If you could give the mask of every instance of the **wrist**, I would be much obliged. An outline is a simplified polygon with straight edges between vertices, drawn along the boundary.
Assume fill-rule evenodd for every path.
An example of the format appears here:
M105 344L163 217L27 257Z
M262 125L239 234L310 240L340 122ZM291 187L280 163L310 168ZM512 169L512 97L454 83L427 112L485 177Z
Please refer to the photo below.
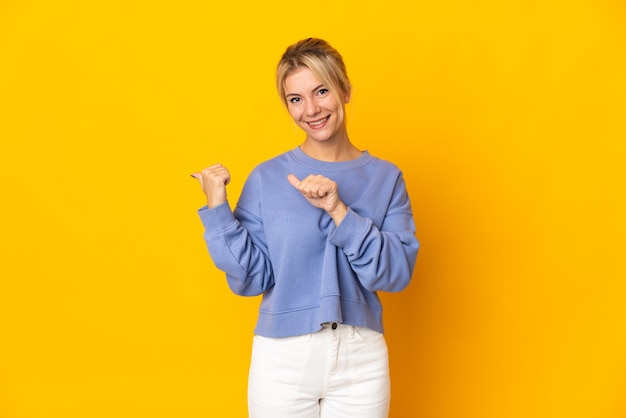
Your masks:
M207 200L207 206L210 208L217 206L227 201L227 194L224 185L216 187L208 187L205 189L205 193ZM206 185L209 186L209 184Z
M342 202L340 202L334 210L328 211L328 213L333 220L336 225L337 227L345 217L348 211L348 207Z
M220 205L226 202L226 199L221 198L217 199L208 198L207 201L207 206L208 208L212 208Z

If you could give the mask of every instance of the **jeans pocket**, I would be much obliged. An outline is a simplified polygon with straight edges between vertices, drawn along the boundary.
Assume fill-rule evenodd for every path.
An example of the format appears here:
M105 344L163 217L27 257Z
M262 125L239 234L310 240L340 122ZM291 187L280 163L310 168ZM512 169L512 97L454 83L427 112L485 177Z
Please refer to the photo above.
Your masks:
M383 334L377 331L365 327L361 327L355 326L354 329L354 333L355 337L363 341L371 341L383 338Z

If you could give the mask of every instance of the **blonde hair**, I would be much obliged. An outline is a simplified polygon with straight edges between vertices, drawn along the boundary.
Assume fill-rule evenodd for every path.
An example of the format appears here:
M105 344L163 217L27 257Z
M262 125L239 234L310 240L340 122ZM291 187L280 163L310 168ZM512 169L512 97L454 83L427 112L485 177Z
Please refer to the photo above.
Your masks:
M281 99L286 106L288 105L285 93L285 79L300 67L307 67L325 85L330 89L331 94L333 94L340 103L345 103L346 97L351 91L351 86L342 57L337 50L324 40L315 38L307 38L289 46L282 56L278 64L276 74L276 86Z

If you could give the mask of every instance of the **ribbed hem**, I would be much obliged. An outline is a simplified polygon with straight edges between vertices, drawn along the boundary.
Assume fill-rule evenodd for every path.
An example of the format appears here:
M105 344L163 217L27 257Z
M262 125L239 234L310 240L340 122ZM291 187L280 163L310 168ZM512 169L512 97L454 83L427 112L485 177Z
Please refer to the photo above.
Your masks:
M338 295L322 298L320 306L286 312L274 313L261 310L255 330L255 334L266 337L277 338L301 335L320 331L324 322L336 322L348 325L365 327L383 333L382 318L382 309L354 301L340 299Z

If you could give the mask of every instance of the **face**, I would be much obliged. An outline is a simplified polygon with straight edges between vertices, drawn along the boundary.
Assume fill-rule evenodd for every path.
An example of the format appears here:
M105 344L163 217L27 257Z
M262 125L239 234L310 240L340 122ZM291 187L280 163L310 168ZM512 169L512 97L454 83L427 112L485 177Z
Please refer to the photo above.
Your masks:
M324 85L308 67L301 67L286 77L284 84L288 111L299 127L305 131L307 139L321 142L336 141L347 138L345 124L341 116L344 106L349 100L349 96L345 95L344 102L338 101L335 95L329 90L330 86Z

